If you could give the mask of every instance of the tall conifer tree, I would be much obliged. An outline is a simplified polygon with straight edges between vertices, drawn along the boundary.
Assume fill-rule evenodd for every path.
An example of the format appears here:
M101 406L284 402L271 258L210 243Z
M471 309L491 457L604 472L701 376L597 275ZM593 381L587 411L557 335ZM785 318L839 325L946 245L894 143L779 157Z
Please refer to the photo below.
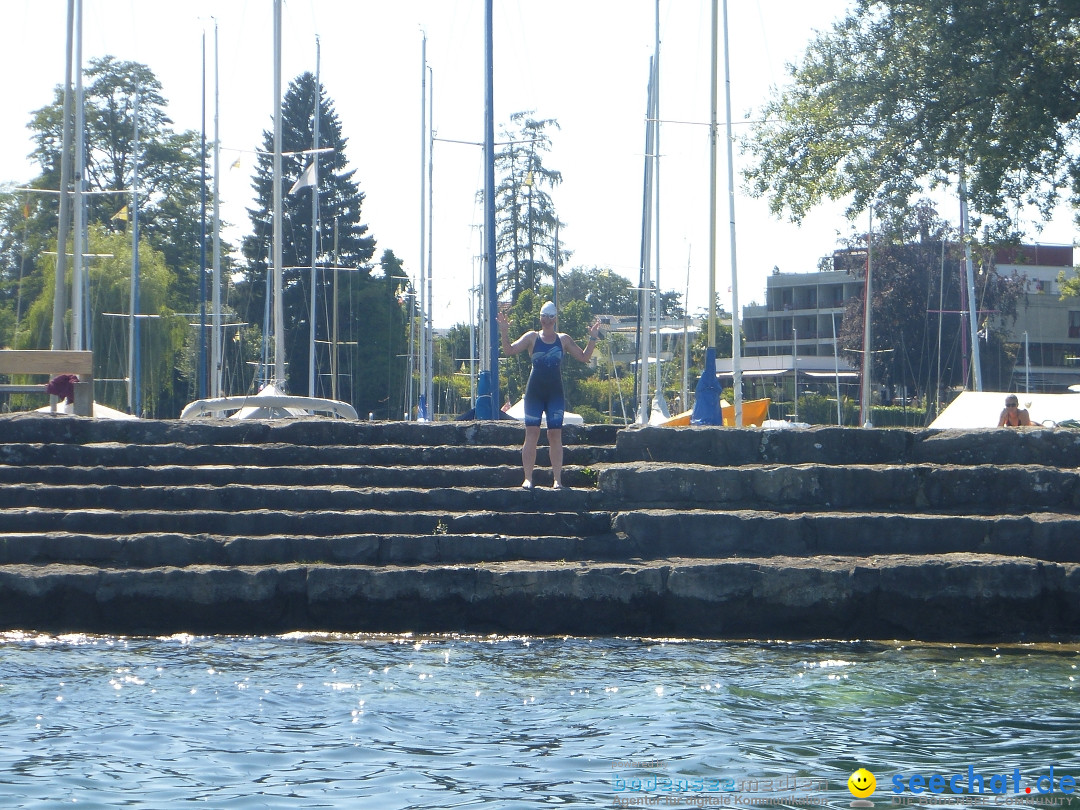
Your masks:
M549 191L562 181L561 173L543 166L542 154L550 150L551 142L546 130L559 124L553 119L534 119L528 111L511 114L510 125L502 130L502 140L506 142L495 155L495 169L499 178L495 191L496 217L496 252L500 285L516 302L523 291L528 290L538 293L545 278L551 281L555 267L555 230L559 223ZM569 257L569 252L560 250L560 263Z
M310 328L310 295L312 246L311 185L289 193L312 160L315 98L319 101L320 149L331 149L318 155L319 226L315 260L319 266L332 267L334 255L334 222L338 221L338 267L350 268L342 281L348 292L339 298L346 329L339 331L340 341L353 343L357 339L353 330L362 289L370 284L370 265L376 242L360 219L365 196L353 179L356 170L347 170L346 145L336 111L312 73L305 72L290 83L282 105L282 150L285 154L282 161L283 227L283 297L288 390L297 393L307 393ZM253 183L256 207L248 209L253 232L243 240L243 252L246 259L244 308L248 322L263 324L273 231L273 129L265 131ZM320 373L329 373L328 353L325 348L316 354ZM328 334L326 320L316 324L316 341L325 341ZM318 301L327 301L325 279L319 275ZM319 317L326 319L330 304L319 303ZM329 394L330 385L318 386L318 395ZM360 404L354 394L340 397ZM355 367L355 358L347 357L350 369ZM357 368L352 375L364 373Z

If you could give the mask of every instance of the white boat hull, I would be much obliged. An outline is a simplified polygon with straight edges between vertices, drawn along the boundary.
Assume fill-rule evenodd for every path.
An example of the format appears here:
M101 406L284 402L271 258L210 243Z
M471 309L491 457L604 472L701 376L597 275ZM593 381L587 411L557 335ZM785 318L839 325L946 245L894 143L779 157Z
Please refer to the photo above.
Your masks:
M180 418L186 420L201 418L227 418L239 420L267 420L287 418L303 418L323 414L333 418L357 421L359 417L354 408L347 403L327 399L289 395L284 393L272 382L254 396L226 397L198 400L188 404L181 413Z

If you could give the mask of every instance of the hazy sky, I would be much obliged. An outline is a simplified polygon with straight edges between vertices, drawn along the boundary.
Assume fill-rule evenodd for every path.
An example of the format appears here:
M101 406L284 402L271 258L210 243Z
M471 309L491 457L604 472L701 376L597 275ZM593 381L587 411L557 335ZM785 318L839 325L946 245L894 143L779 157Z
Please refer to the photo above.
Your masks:
M562 243L575 252L568 266L607 266L636 281L639 264L647 75L654 42L655 0L495 0L495 127L522 109L560 122L544 165L562 172L563 182L552 194L563 228ZM283 87L305 70L315 71L316 36L321 41L321 78L348 140L347 155L365 199L362 218L382 249L392 249L415 279L419 265L421 38L426 32L428 62L433 74L436 137L477 143L483 139L483 1L475 0L290 0L284 4ZM213 136L214 21L218 29L223 216L234 225L226 234L236 243L247 228L253 154L273 114L272 0L85 0L83 60L106 55L148 64L160 80L177 129L200 128L202 33L208 32L208 138ZM708 135L710 68L710 0L660 0L661 130L661 287L684 292L689 268L690 311L705 307L708 285ZM0 52L7 117L0 125L0 183L23 183L37 172L25 157L32 148L26 123L63 79L66 0L3 0L5 46ZM786 82L785 64L799 60L814 29L825 30L849 7L845 0L740 0L729 4L732 110L738 136L776 85ZM482 159L479 146L437 141L434 151L433 277L436 327L469 319L469 289L480 276ZM839 206L822 207L797 227L772 219L765 204L737 190L735 207L740 305L763 300L766 277L775 265L785 271L810 271L852 228ZM720 149L717 288L730 308L729 222L723 145ZM1072 244L1076 232L1065 213L1037 241ZM723 65L721 54L720 119L724 118ZM940 213L955 220L959 215L943 206Z

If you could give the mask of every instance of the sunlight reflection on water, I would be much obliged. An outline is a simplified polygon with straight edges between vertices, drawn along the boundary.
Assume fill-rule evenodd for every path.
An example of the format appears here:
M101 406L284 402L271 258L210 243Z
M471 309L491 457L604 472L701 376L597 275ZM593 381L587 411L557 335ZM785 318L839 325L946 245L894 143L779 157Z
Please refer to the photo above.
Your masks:
M877 801L888 800L890 773L964 773L970 763L987 772L1057 770L1080 776L1075 746L1080 710L1076 702L1077 646L1051 645L994 648L868 643L734 643L666 640L443 636L435 637L294 633L279 637L171 637L157 639L0 633L0 807L160 808L194 800L215 808L371 806L381 808L561 805L567 807L616 806L617 781L662 776L715 781L799 777L828 780L827 804L848 807L847 775L862 765L878 775Z

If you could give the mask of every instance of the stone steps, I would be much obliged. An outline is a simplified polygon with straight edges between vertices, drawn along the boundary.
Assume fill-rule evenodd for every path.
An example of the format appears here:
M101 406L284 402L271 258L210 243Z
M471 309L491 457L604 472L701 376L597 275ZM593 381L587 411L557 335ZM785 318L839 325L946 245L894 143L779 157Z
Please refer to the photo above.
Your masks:
M670 559L651 562L489 562L471 565L376 566L292 565L187 566L182 568L110 569L84 565L0 565L0 613L8 625L57 632L122 627L132 634L205 633L269 633L300 629L396 632L471 632L733 638L917 638L929 641L986 638L989 626L997 636L1031 640L1073 633L1080 604L1077 594L1078 565L995 555L937 554L876 557L767 557L742 560Z
M382 466L365 465L293 466L168 465L139 467L125 466L0 465L0 494L5 486L51 485L56 486L174 486L226 485L321 487L340 486L396 488L434 488L457 487L488 488L515 488L522 482L520 457L515 464L455 466ZM580 465L564 464L564 483L571 487L591 488L596 480ZM543 467L538 470L537 483L543 487L551 484L550 470Z
M754 508L778 511L865 510L951 514L967 512L1005 514L1080 507L1080 472L1039 465L849 465L840 467L821 464L714 466L624 462L564 466L564 482L574 490L560 495L576 509L590 508L581 498L597 479L604 498L628 505L691 509L701 506L739 510ZM408 500L399 508L550 508L550 503L524 500L514 490L521 478L520 464L453 466L378 467L365 465L281 466L176 465L159 466L81 467L0 465L0 507L15 506L139 508L146 505L255 509L269 505L284 508L390 508L401 499ZM551 478L548 469L540 468L534 498L541 497Z
M0 629L78 630L123 633L206 632L264 633L298 629L651 635L726 638L913 638L951 641L1045 639L1080 635L1080 434L1065 430L977 431L820 429L771 431L714 428L566 429L566 491L519 489L521 425L502 423L418 424L297 421L261 423L139 421L126 423L0 415ZM536 483L551 483L546 448L541 447Z
M323 486L212 484L184 486L52 485L35 483L0 487L0 509L35 508L61 510L110 510L116 512L158 511L167 514L177 511L233 512L272 511L300 511L330 514L339 512L382 511L407 513L440 510L444 513L480 512L529 513L560 511L589 512L600 508L596 490L565 488L559 491L539 486L527 491L515 486L497 488L460 486L431 488ZM208 516L206 530L211 531L217 516Z
M405 467L426 466L521 466L520 446L465 446L443 445L423 447L399 445L347 446L332 445L301 447L285 444L233 445L226 447L213 445L149 444L127 446L113 443L63 444L0 444L0 464L12 467L52 466L77 467L105 467L216 466L281 468L310 466L328 469L339 466ZM610 446L583 445L565 447L564 464L584 466L613 460L614 448ZM547 446L538 447L538 462L546 466L549 462Z
M732 467L699 464L623 463L598 466L600 489L620 502L656 507L749 509L753 508L788 511L869 510L915 511L954 514L958 511L1006 513L1065 508L1080 509L1080 471L1032 464L1003 466L985 464L969 465L916 463L908 464L851 464L839 466L820 463L760 464Z
M647 561L669 558L747 559L770 555L789 557L919 555L954 553L993 554L1065 563L1080 563L1080 517L1074 514L1039 513L1027 516L956 516L831 513L784 514L759 511L716 511L638 510L609 514L549 513L534 519L505 518L503 513L479 513L455 516L429 512L404 521L391 513L345 513L332 516L274 512L209 513L218 531L202 533L189 531L205 516L200 513L176 512L177 520L161 520L162 513L120 513L104 510L68 516L58 509L11 512L10 530L0 537L0 564L77 562L119 567L333 562L341 564L394 565L481 563L494 560ZM488 518L507 529L523 524L530 534L484 533L480 524ZM60 531L64 522L86 527L85 531ZM301 533L303 529L319 528L319 533Z
M758 510L735 511L640 509L616 513L612 529L646 559L650 550L656 556L758 557L765 553L794 557L826 555L859 556L902 554L965 553L1031 557L1056 562L1080 562L1080 515L1073 513L1039 513L1027 515L971 515L898 514L890 512L811 512L793 514Z
M325 419L289 419L270 422L218 420L129 420L125 421L48 419L39 414L4 414L3 444L40 444L58 446L104 444L131 445L163 445L170 444L224 448L266 444L295 447L299 452L326 446L365 446L395 445L417 449L448 446L507 447L520 446L524 433L522 424L514 421L421 423L387 422L349 422ZM618 429L609 425L567 426L562 431L566 446L614 446Z
M60 531L102 535L111 533L117 536L174 532L222 537L241 536L331 536L361 534L409 535L478 534L489 533L492 526L498 526L507 535L585 537L610 534L611 513L596 511L556 511L534 512L443 511L413 512L361 510L349 511L288 511L265 509L237 511L192 510L150 511L99 509L45 509L31 508L6 508L0 516L4 537L11 533L46 533ZM563 493L551 493L561 498Z
M774 463L818 463L834 465L892 464L1015 465L1034 464L1074 469L1080 459L1080 431L1064 429L1005 430L986 428L969 430L891 429L865 430L857 428L818 427L807 430L717 430L706 426L677 429L647 428L620 431L616 441L616 460L733 466Z
M291 564L380 565L475 564L504 560L551 561L627 560L634 557L636 552L625 539L608 534L583 537L550 535L544 537L479 534L416 534L264 535L243 535L235 536L145 532L131 535L91 534L71 532L10 532L0 539L0 565L84 564L112 568L156 568L165 567Z

